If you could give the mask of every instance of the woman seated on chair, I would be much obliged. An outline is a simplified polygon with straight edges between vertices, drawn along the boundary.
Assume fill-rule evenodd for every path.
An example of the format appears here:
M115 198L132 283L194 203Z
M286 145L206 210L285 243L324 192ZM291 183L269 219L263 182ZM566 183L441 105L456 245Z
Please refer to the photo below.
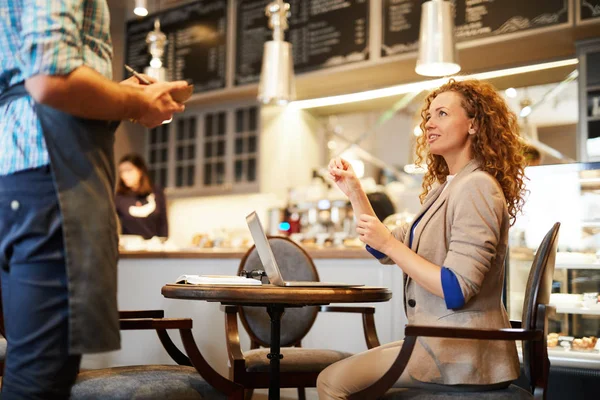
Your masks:
M153 185L144 159L139 154L131 153L122 157L118 166L119 178L117 184L115 202L122 234L142 235L146 240L156 236L161 237L168 237L168 225L166 205L166 199L162 188Z
M432 326L498 329L511 327L501 299L504 277L504 265L508 242L508 231L522 207L524 190L523 174L524 168L523 145L519 137L517 120L502 98L490 84L474 80L450 81L428 95L421 113L423 134L417 140L417 164L425 160L428 168L423 181L422 208L411 225L402 226L391 232L378 220L350 164L341 158L331 160L329 170L331 177L350 200L357 219L357 232L369 251L383 263L398 265L405 273L404 302L409 324ZM520 368L515 343L506 341L463 340L423 337L418 340L409 362L395 387L418 387L441 391L458 390L489 390L505 388L518 377ZM390 367L402 345L401 341L379 347L338 362L330 366L318 376L319 399L345 399L349 395L365 388L381 377Z

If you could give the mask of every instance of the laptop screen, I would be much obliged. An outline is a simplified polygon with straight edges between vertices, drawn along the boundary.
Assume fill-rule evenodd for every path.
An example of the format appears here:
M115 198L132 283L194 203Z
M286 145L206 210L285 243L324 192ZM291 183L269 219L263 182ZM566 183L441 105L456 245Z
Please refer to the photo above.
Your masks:
M260 221L256 212L251 212L246 218L247 223L255 244L260 260L271 283L278 286L284 286L284 281L281 275L272 250Z

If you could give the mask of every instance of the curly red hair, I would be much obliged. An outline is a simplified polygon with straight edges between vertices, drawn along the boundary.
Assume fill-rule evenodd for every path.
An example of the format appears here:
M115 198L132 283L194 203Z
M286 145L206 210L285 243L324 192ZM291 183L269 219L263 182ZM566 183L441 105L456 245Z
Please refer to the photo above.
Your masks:
M476 80L456 81L452 79L429 94L421 111L422 121L420 125L422 131L426 133L425 124L431 101L441 93L452 91L462 96L462 106L477 128L477 134L473 135L471 145L472 155L480 164L482 169L492 175L499 183L503 191L512 225L524 204L525 187L524 182L524 174L525 160L523 155L524 145L520 137L516 114L510 111L504 100L491 84ZM443 157L429 153L426 135L421 135L417 140L417 155L416 164L420 166L425 159L428 168L423 180L423 191L419 197L422 203L435 182L444 183L449 173L448 167Z

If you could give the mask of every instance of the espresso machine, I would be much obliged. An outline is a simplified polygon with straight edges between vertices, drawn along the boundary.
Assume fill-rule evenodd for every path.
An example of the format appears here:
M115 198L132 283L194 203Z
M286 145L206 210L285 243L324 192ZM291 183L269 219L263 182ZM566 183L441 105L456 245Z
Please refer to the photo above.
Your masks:
M340 245L344 238L356 236L354 214L349 201L345 200L334 200L322 199L315 202L306 202L285 208L274 208L269 210L268 234L275 235L289 235L293 239L305 244L311 244L324 245L328 242L335 242Z

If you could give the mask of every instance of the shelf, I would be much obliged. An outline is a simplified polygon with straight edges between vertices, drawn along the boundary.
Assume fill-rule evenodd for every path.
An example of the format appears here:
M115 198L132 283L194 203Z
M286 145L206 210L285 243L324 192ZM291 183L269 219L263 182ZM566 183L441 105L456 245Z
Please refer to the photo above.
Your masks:
M600 264L578 264L572 263L574 264L566 263L555 264L555 269L583 269L600 270Z
M587 92L589 92L600 91L600 85L591 85L593 86L589 86L586 88Z
M552 366L556 366L576 368L600 369L600 353L596 352L590 352L571 350L567 350L560 348L550 347L548 350L548 355ZM522 350L520 346L517 347L520 361L522 362Z
M573 307L566 307L556 306L556 313L565 314L570 314L593 315L600 315L600 307L589 308Z
M600 227L600 221L596 219L592 220L585 220L581 221L581 226L586 227ZM600 121L600 118L597 120Z
M556 366L580 368L600 369L600 353L596 352L579 351L573 350L568 350L560 348L548 348L548 355L552 366Z
M593 122L600 121L600 116L588 116L587 118L587 122Z

